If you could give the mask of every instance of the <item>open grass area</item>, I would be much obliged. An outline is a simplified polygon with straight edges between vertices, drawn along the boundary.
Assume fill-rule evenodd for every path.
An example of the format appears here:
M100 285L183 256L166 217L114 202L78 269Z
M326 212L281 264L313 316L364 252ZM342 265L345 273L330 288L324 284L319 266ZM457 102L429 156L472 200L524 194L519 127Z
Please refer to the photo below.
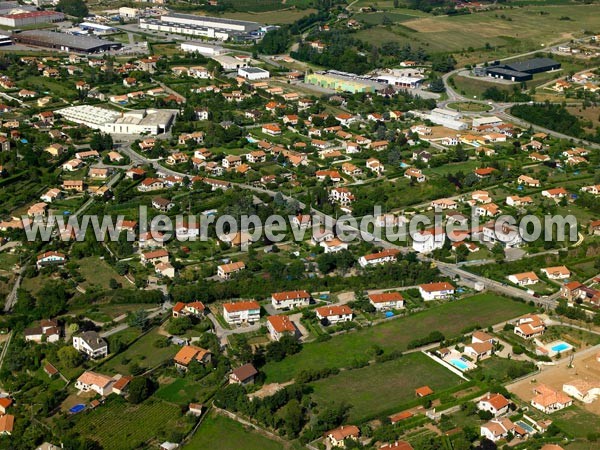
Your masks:
M349 422L353 423L380 413L384 413L396 407L400 410L402 404L415 399L415 389L424 385L428 385L436 392L458 385L462 380L454 374L422 353L413 353L395 360L369 366L364 368L342 372L338 375L314 383L314 398L319 405L325 405L333 400L337 402L344 401L354 406L350 411Z
M475 325L485 327L532 311L532 307L495 294L485 293L460 300L443 304L404 318L393 319L385 323L334 337L330 340L323 342L304 344L302 351L279 362L271 362L264 366L267 382L277 382L289 380L302 370L329 367L350 367L355 360L372 359L374 344L385 351L406 350L408 343L414 339L422 337L435 330L442 332L448 338L460 335L462 330Z
M221 415L213 413L206 417L190 441L183 448L187 450L213 449L226 450L280 450L286 448L283 444L270 439L249 428L245 427L241 424L233 420Z
M158 334L157 328L142 337L120 354L109 360L101 366L103 371L127 374L130 372L128 368L131 364L136 364L142 367L149 369L158 365L172 358L180 348L174 345L170 345L166 347L156 347L155 342L159 340L163 340L165 337Z
M191 402L198 402L202 403L213 394L217 387L205 387L200 383L187 378L177 378L176 380L163 386L157 391L156 396L164 400L174 403L185 405L189 404Z
M482 103L468 102L457 102L453 103L448 103L447 107L454 110L464 112L462 111L469 112L485 112L491 110L491 106Z
M15 264L19 263L19 258L18 254L12 253L7 252L9 251L0 252L0 270L11 271Z
M157 399L150 399L138 405L132 405L120 398L112 398L107 403L92 411L80 413L76 416L73 431L98 442L104 448L114 450L128 450L141 446L150 439L158 437L172 431L179 431L185 433L191 428L192 424L182 418L181 411L179 407Z
M85 282L82 283L82 287L87 288L93 285L99 286L103 289L108 289L110 288L109 284L111 279L114 279L121 284L123 288L133 288L134 286L116 272L112 266L102 259L98 257L88 257L78 260L80 274L85 278Z
M551 417L554 423L560 428L568 434L576 438L584 438L595 428L594 432L598 428L590 425L598 422L598 416L576 405L574 405L566 409L553 413Z
M294 22L303 17L315 12L317 10L308 8L310 9L282 9L270 11L258 12L252 12L247 9L240 9L239 12L227 13L226 17L230 19L253 21L261 23L278 24L289 24Z
M521 361L508 359L497 357L493 357L477 362L478 368L474 370L481 373L488 379L492 379L499 383L503 383L517 378L535 370L535 366L530 361Z

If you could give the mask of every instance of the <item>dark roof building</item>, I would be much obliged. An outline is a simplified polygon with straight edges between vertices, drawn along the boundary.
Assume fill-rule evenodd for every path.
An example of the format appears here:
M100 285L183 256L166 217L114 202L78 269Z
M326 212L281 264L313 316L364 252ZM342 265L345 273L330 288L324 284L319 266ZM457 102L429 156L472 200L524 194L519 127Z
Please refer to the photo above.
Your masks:
M523 61L509 62L505 64L500 64L498 63L487 68L486 73L490 76L496 78L500 78L512 81L519 82L531 80L533 74L559 69L561 64L549 58L533 58Z
M89 36L78 36L44 30L30 30L13 34L13 42L34 46L55 49L70 52L95 53L122 48L122 43L105 40Z

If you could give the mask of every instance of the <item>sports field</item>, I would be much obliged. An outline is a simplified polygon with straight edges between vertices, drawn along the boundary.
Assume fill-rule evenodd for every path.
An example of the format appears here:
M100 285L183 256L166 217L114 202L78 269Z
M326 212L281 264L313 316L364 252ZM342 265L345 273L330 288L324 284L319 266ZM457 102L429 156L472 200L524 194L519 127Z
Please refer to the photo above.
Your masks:
M422 353L418 352L406 355L398 359L354 370L346 371L313 384L314 390L313 396L318 405L324 405L334 400L339 403L343 401L354 406L350 411L349 423L357 422L364 418L394 410L396 408L400 411L403 404L415 399L415 389L427 384L435 393L457 385L464 381L454 374Z
M349 367L357 360L373 359L374 346L378 346L386 352L397 350L404 351L410 341L425 336L435 330L440 331L448 338L460 335L462 330L477 325L483 328L524 314L533 310L529 305L494 294L486 293L437 306L404 318L393 319L385 323L334 337L328 341L306 344L300 353L290 356L279 362L272 362L265 365L263 369L266 375L266 382L280 382L289 380L302 370L330 367L340 368Z

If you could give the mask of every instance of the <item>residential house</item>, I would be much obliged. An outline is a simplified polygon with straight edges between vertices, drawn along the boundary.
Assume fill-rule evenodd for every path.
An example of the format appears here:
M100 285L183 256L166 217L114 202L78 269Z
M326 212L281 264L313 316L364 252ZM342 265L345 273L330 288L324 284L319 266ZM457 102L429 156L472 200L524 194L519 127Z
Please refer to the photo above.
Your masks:
M448 298L454 295L455 291L455 287L451 284L447 282L433 282L419 285L419 292L422 298L426 301L428 301Z
M281 128L276 124L264 124L262 127L262 132L271 136L277 136L281 134Z
M355 197L349 189L345 187L337 187L331 189L329 193L329 200L339 203L343 205L347 205L354 201Z
M48 209L48 204L47 204L43 202L38 202L40 203L36 203L29 207L27 211L27 215L32 218L39 218L44 217L47 215Z
M269 332L271 339L275 341L279 341L283 336L289 336L296 337L297 330L294 324L287 315L277 315L275 316L269 316L267 319L267 328Z
M140 260L141 263L144 264L150 263L155 265L161 263L165 263L169 262L169 252L165 249L159 249L153 251L142 253Z
M24 337L26 341L32 341L38 343L46 342L53 343L60 341L61 329L56 320L52 319L53 320L41 320L39 326L25 329L24 332Z
M349 440L357 441L360 435L360 431L358 427L353 425L347 425L325 432L325 439L329 441L331 447L346 448L346 441Z
M488 393L477 402L477 407L479 410L486 411L490 412L494 417L497 417L507 413L509 409L510 402L502 394L496 393Z
M152 206L153 208L162 212L167 212L172 209L175 205L175 203L169 200L162 197L154 197L152 200Z
M244 365L233 370L229 377L229 384L240 384L244 385L253 384L255 378L258 373L257 369L251 364L249 363Z
M227 264L219 265L217 269L217 273L218 277L226 280L231 278L232 275L240 271L245 269L245 263L240 261L241 262L232 262Z
M425 182L427 179L425 175L423 173L421 169L414 168L410 168L405 171L404 176L406 178L413 180L413 179L417 181L419 183Z
M81 180L64 180L62 184L62 188L67 191L83 192L85 187L83 181Z
M320 242L320 246L324 248L324 253L336 253L340 251L347 250L348 248L348 244L342 241L339 238L335 237L332 239Z
M377 265L386 263L391 262L395 262L400 251L396 249L386 249L379 252L366 255L360 257L358 261L362 268L366 267L370 265Z
M476 361L487 358L493 354L493 343L489 342L473 342L470 344L466 344L464 348L464 354L472 358Z
M533 272L526 272L524 273L514 274L507 277L509 281L519 286L524 286L531 285L535 284L539 282L539 277Z
M523 185L530 187L540 187L540 181L526 175L522 175L518 177L517 182L518 184Z
M550 267L542 268L540 271L550 279L555 280L566 279L570 278L571 274L569 270L566 266L556 266L554 267Z
M378 311L381 311L393 309L400 309L404 308L405 301L402 295L398 292L388 292L390 293L370 294L368 296L370 304Z
M453 200L445 198L441 198L443 199L438 199L431 202L431 207L435 209L436 210L457 209L458 208L458 204Z
M88 392L93 391L102 396L108 396L112 391L113 379L105 375L91 371L85 371L76 381L75 388L83 392Z
M228 324L252 323L257 322L260 318L260 305L255 301L240 301L236 302L223 303L223 317Z
M545 331L546 327L543 320L538 316L533 314L529 314L518 319L514 328L514 333L519 336L525 339L531 339L543 335Z
M164 181L160 179L156 178L146 178L138 185L137 189L141 192L148 192L165 189Z
M101 358L108 355L108 343L94 331L87 331L73 337L73 347L82 353L93 359Z
M550 414L568 407L573 404L573 400L563 392L557 391L544 384L540 384L534 388L534 396L531 401L531 405L536 408L547 414Z
M600 380L587 381L580 379L576 379L563 384L563 392L580 401L587 404L594 402L600 395Z
M322 320L326 319L327 323L334 325L338 323L343 322L352 321L353 317L353 311L349 306L345 305L332 305L316 308L315 312L318 319Z
M54 265L63 265L66 261L66 255L62 253L54 251L48 251L44 253L37 256L36 265L38 269L49 266Z
M190 317L199 318L203 317L206 312L206 308L204 304L200 301L196 301L189 303L177 302L172 310L172 315L174 318L181 317Z
M412 247L416 252L423 253L429 253L435 250L443 247L446 239L445 231L441 228L431 228L422 230L415 233L411 236L412 240Z
M526 206L533 204L533 199L529 196L519 197L521 196L508 196L505 201L507 205L515 207Z
M566 196L567 192L564 188L560 187L561 188L557 188L545 190L541 191L541 196L553 199L560 199Z
M191 345L186 345L181 348L173 358L174 364L176 368L182 371L187 371L191 362L195 361L203 365L210 363L212 356L211 351L206 349Z
M272 295L271 300L273 308L278 309L291 309L308 306L310 305L311 297L310 293L304 290L297 290L295 291L289 291L274 293Z
M499 418L493 419L480 427L480 435L493 442L496 442L502 439L506 439L509 434L513 434L526 435L526 431L517 425L515 425L509 418Z
M378 160L374 158L369 158L366 162L366 168L370 170L378 175L380 175L384 173L385 169L384 165Z

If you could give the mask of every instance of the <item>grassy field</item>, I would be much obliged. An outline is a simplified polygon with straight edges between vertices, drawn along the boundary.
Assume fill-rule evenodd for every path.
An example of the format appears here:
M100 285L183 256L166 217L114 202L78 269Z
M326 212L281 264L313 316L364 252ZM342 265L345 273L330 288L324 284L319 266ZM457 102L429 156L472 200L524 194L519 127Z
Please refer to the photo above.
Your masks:
M147 441L164 433L177 430L186 433L192 426L182 419L181 412L179 407L160 400L150 399L138 405L132 405L118 398L103 405L92 411L81 413L76 418L73 431L91 439L98 441L102 448L114 450L128 450L136 448Z
M354 406L350 412L349 422L352 423L379 413L385 412L397 406L400 411L402 404L415 399L414 389L427 384L436 392L458 385L462 380L454 374L422 353L412 353L401 358L387 362L370 366L364 368L342 372L338 375L314 383L314 398L319 405L329 404L333 398L337 402L344 401Z
M585 410L576 405L552 414L551 418L556 425L563 430L576 438L585 438L591 431L598 431L596 427L589 426L594 423L598 424L598 417L592 413ZM596 428L595 430L591 428Z
M110 289L109 285L110 279L114 279L121 284L123 288L134 288L125 278L121 276L105 261L97 257L88 257L78 260L80 274L85 278L85 282L82 283L82 287L87 288L93 285L99 286L103 289Z
M404 351L411 340L422 337L435 330L441 331L447 337L458 336L464 328L476 325L484 327L524 314L533 309L528 305L492 294L481 294L441 305L404 318L395 319L379 325L335 337L328 341L304 345L301 352L276 363L270 362L263 368L268 382L279 382L291 379L301 370L328 367L350 367L355 360L360 359L372 358L374 344L386 351L400 350Z
M475 58L494 58L513 53L519 53L540 48L540 45L565 41L579 35L584 30L593 30L597 24L597 18L600 13L600 5L561 5L555 6L537 5L454 16L431 16L401 21L401 25L390 25L388 35L395 35L400 44L409 43L416 47L420 46L432 52L467 52L469 48L483 48L487 42L493 48L484 55L471 55ZM359 32L359 38L375 43L381 43L382 33L377 33L372 29ZM395 14L397 10L391 9L388 15Z
M289 24L294 22L303 17L315 12L315 9L284 9L260 12L252 12L246 9L238 11L240 12L227 13L226 17L230 19L253 21L261 23L276 24Z
M250 450L280 450L286 448L283 444L270 439L252 430L233 420L218 414L212 414L206 417L190 441L182 449L187 450L213 449L226 450L237 450L241 449Z
M451 103L447 105L448 108L459 111L478 112L485 112L491 110L491 106L482 103L468 102L454 102L456 103Z
M184 378L179 378L171 383L163 386L157 391L156 396L164 400L182 405L186 405L193 401L199 402L203 402L212 394L215 389L214 387L206 387L197 382Z
M122 353L111 359L102 365L102 370L112 373L113 372L125 374L129 373L128 366L133 363L137 363L140 367L150 368L154 367L171 358L177 353L179 347L172 345L160 348L153 344L159 339L164 339L164 336L160 336L156 329L142 337Z

